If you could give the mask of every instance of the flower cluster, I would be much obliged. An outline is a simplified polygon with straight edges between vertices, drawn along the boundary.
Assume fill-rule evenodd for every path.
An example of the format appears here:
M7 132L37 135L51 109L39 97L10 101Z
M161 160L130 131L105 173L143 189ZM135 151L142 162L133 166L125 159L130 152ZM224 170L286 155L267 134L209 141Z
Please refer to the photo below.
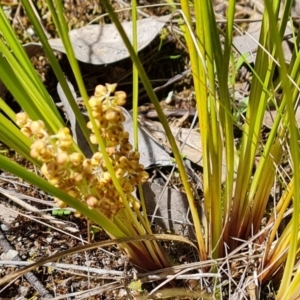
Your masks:
M75 152L71 153L70 149L73 143L72 137L68 128L62 128L54 135L49 135L42 121L31 121L25 113L20 113L16 115L17 120L17 124L25 135L33 139L30 152L31 156L43 162L41 172L50 183L66 192L73 197L77 198L84 202L92 209L97 209L109 218L113 218L124 205L122 200L114 186L111 175L108 171L105 161L101 152L95 152L91 158L85 158L82 153ZM106 86L98 85L95 90L95 94L90 98L89 103L97 128L93 128L92 123L88 121L87 126L91 131L90 139L92 143L97 144L97 140L95 130L98 131L105 143L107 152L111 163L125 195L129 201L135 201L131 203L136 209L137 204L136 200L132 200L131 195L137 185L144 182L148 179L148 173L144 171L144 166L139 163L140 153L132 150L132 146L129 141L129 133L125 131L122 124L125 120L123 112L119 105L124 105L126 100L126 96L125 92L119 91L115 92L116 84L106 84ZM61 207L65 207L64 202L59 199L55 199L56 203Z

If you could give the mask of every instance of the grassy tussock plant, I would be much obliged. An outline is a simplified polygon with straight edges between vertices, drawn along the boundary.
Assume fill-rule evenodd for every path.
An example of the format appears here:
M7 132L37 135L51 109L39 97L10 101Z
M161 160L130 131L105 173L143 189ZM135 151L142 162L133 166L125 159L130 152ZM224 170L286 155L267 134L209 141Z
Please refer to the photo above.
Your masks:
M115 91L116 84L106 84L106 86L98 85L93 96L88 100L96 125L96 129L103 140L109 161L113 168L114 174L120 185L123 193L121 197L113 182L112 176L107 167L103 154L99 151L95 152L91 158L85 158L81 152L73 152L71 147L73 143L73 139L68 128L63 126L56 134L49 134L43 121L39 120L34 121L29 118L25 112L17 113L16 122L23 134L31 140L30 153L31 157L42 163L41 168L41 174L54 186L87 205L90 210L97 212L102 219L107 218L123 229L122 223L127 225L126 231L127 235L146 234L145 230L140 222L147 224L140 212L140 203L132 194L138 185L144 183L149 177L143 165L139 163L140 155L138 151L134 151L129 141L129 133L125 131L122 124L126 119L120 106L126 103L126 93L121 91ZM161 264L160 260L149 262L145 256L149 256L147 249L137 248L127 251L138 266L150 269L168 265L167 259ZM90 139L92 144L98 145L94 127L89 120L87 127L91 130ZM54 198L56 205L62 208L68 207L63 199ZM78 210L74 216L85 217ZM141 264L141 258L144 250L144 263ZM115 236L107 229L108 234ZM136 213L140 219L136 221ZM154 247L150 252L156 252ZM102 225L100 218L98 224ZM157 256L161 257L162 253Z

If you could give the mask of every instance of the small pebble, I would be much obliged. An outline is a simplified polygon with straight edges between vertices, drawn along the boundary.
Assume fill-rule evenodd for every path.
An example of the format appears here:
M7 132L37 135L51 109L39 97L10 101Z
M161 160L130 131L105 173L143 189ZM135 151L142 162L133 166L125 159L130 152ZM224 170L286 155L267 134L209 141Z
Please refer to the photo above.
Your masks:
M1 224L1 230L4 231L9 231L9 227L7 225L3 224Z
M51 243L53 239L53 237L47 237L46 240L48 243Z

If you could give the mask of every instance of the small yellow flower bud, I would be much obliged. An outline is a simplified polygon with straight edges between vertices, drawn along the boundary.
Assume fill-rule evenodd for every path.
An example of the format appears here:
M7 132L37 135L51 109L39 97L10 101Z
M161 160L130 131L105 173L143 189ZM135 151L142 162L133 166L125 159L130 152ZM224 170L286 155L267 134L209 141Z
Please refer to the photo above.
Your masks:
M92 144L98 144L97 139L95 134L91 134L90 137L89 137Z
M83 179L83 175L81 173L77 173L77 171L73 176L73 178L75 182L77 185L81 183Z
M127 131L123 131L122 136L122 141L126 142L127 140L128 142L129 137L129 133Z
M107 88L105 86L101 85L97 85L95 89L95 93L93 94L97 97L100 97L106 94L107 92Z
M107 147L106 150L107 154L110 156L114 155L116 152L116 148L114 147Z
M124 122L125 120L125 118L122 109L120 107L116 106L116 107L108 109L105 114L105 117L108 121L113 122Z
M93 126L91 121L90 120L87 124L87 128L91 130L93 133L94 131ZM95 119L95 124L98 129L100 127L100 123L99 120Z
M145 171L144 171L139 175L141 183L143 183L147 181L149 177L149 174Z
M45 164L48 172L50 174L55 174L58 170L58 166L56 162L51 161L49 162L48 162Z
M116 91L115 94L115 101L117 105L123 106L126 102L126 98L127 96L125 92L121 91Z
M63 165L68 162L68 157L69 159L68 153L64 151L60 151L62 152L57 153L56 158L56 162L61 165Z
M61 208L66 208L67 206L67 204L66 204L61 200L55 197L54 200L57 206Z
M130 163L131 168L135 170L137 170L139 167L139 162L136 160L131 160Z
M69 140L70 138L71 137L69 128L65 127L61 128L60 128L57 134L57 138L60 140L67 140L65 139Z
M50 176L46 177L47 178L49 183L55 186L58 186L61 182L61 178L57 176L55 176L51 178L48 177Z
M72 146L73 142L72 138L71 140L68 140L62 141L58 144L60 149L64 151L66 151Z
M125 173L125 170L121 168L118 168L115 172L116 177L119 179L123 177Z
M40 140L35 141L30 147L31 149L30 153L31 157L36 158L40 155L42 150L46 148L46 146L47 146L45 142Z
M126 154L132 150L133 146L129 143L125 143L121 145L120 148L120 152L124 154Z
M117 83L111 84L107 83L105 84L107 89L107 90L109 93L113 93L115 90L117 86Z
M99 166L103 157L102 153L98 152L95 152L92 157L91 160L91 164L95 167Z
M121 167L125 167L129 166L130 163L128 159L126 158L128 157L122 156L119 158L119 166Z
M69 195L74 198L78 198L79 194L80 193L76 190L72 189L67 192L68 194Z
M31 132L30 128L26 127L22 127L24 128L21 128L21 131L25 136L30 137L32 136L32 132Z
M85 200L87 205L91 208L97 208L99 204L99 202L97 198L93 195L90 195L86 197Z
M95 110L101 108L101 100L98 98L94 96L92 96L89 100L88 102L92 109L93 110Z
M122 186L123 191L126 193L131 194L134 190L134 189L133 185L128 182L125 182Z
M77 210L74 214L75 217L77 218L81 218L82 216L83 215L79 212Z
M117 122L119 118L119 116L118 112L117 112L112 108L108 109L105 113L105 118L110 122Z
M131 160L139 160L140 158L140 153L137 151L133 151L128 154L128 159Z
M110 147L117 147L115 146L119 145L119 138L117 136L109 135L107 137L106 135L107 142L107 146Z
M99 119L99 121L100 126L99 127L101 128L105 128L106 130L106 126L107 127L109 123L108 122L105 118L103 118Z
M86 174L91 174L93 171L93 167L91 163L91 160L90 159L86 159L83 161L82 168L83 166L82 171Z
M21 112L17 114L16 115L16 124L20 127L25 125L28 121L28 116L25 112Z
M112 179L110 174L108 173L110 172L103 172L101 175L100 179L99 180L100 182L106 185L112 182Z
M97 110L93 110L92 113L93 117L96 119L100 120L102 117L102 112Z
M138 210L140 210L141 205L139 201L135 200L136 201L133 201L132 205L133 209L137 211Z
M45 126L43 121L39 120L37 121L32 121L30 125L30 129L32 133L33 135L34 133L34 135L39 133L43 130Z
M54 155L54 151L51 147L47 146L46 148L41 149L40 154L41 159L44 161L48 161L52 159Z
M73 166L80 166L82 164L84 157L82 153L75 152L69 155L69 159Z

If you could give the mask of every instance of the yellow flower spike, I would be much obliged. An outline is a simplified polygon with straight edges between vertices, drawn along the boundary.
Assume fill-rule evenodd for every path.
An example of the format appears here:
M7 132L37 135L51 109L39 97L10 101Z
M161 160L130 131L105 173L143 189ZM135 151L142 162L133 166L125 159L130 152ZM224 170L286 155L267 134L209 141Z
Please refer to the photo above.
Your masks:
M105 191L105 197L109 199L116 199L118 197L118 193L115 189L114 187Z
M101 199L99 205L101 211L105 214L107 214L108 209L109 211L109 205L110 207L109 203L110 201L106 198L105 197Z
M120 107L116 106L117 107L114 107L115 112L118 114L118 119L116 120L120 123L126 122L124 121L126 120L122 110Z
M135 170L139 169L140 163L139 165L139 161L135 160L131 160L130 163L131 168Z
M39 139L43 139L47 137L48 137L48 135L46 131L44 130L36 134L36 138Z
M109 128L111 133L119 138L120 135L121 137L124 130L124 128L122 124L117 124L119 125L112 126Z

